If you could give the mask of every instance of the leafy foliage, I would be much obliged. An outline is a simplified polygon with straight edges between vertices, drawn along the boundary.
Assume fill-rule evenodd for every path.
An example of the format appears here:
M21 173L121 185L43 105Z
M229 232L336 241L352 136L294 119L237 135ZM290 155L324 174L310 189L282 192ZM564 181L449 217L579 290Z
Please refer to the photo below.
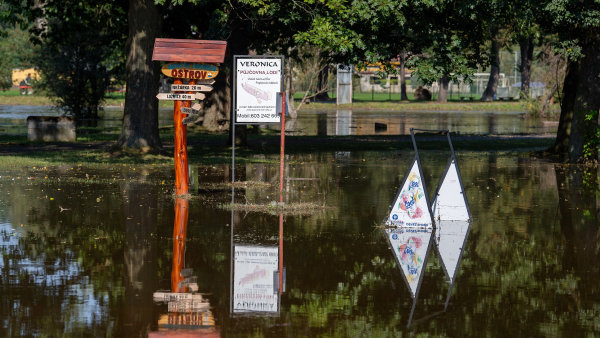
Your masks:
M0 39L0 89L6 90L12 86L11 75L12 77L12 69L17 68L28 68L34 65L33 61L37 48L33 45L29 39L29 34L24 30L17 26L12 26L14 27L5 29L5 36Z
M30 29L32 40L40 47L33 63L40 68L41 78L37 85L55 99L56 104L77 117L89 117L94 118L98 116L98 108L113 77L117 78L123 76L123 56L126 26L126 16L122 7L115 1L108 2L95 0L83 1L46 1L42 4L32 0L7 0L4 5L3 15L15 21L33 23Z

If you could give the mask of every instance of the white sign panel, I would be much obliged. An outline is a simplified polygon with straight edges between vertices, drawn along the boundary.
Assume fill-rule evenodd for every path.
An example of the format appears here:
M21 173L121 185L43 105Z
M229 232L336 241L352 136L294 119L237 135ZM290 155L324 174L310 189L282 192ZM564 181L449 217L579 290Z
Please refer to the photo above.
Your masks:
M209 85L199 85L179 84L172 84L171 87L171 91L180 91L209 92L213 90L213 87Z
M392 249L410 290L413 299L416 297L426 263L432 235L432 229L414 228L398 228L396 229L387 229L386 232Z
M236 123L280 123L280 117L277 113L276 108L276 93L282 91L282 73L283 63L281 58L238 58L236 61L236 82L235 86L236 94Z
M196 99L195 95L193 94L188 94L168 93L160 93L156 95L156 98L160 100L172 100L187 101L191 101Z
M470 219L465 196L460 183L458 170L454 158L450 163L450 164L442 180L436 196L433 202L432 207L435 219L440 220L462 220L466 221Z
M234 254L233 309L233 313L254 312L263 312L274 313L278 312L278 294L276 290L274 279L274 274L278 268L278 247L244 246L236 246Z
M388 223L395 226L416 227L426 227L433 228L432 220L424 190L424 184L420 175L419 164L415 157L407 176L396 199L393 203L388 219Z

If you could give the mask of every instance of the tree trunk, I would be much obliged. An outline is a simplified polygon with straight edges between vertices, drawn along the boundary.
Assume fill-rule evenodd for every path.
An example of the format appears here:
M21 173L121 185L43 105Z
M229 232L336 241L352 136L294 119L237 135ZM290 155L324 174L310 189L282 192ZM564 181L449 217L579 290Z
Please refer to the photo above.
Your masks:
M318 79L317 94L315 98L315 100L322 100L326 101L330 100L330 98L328 94L328 86L329 66L327 65L319 71Z
M598 113L600 109L600 43L595 36L593 37L588 36L582 47L583 57L579 62L579 74L578 81L579 85L575 97L573 108L573 115L571 127L571 134L569 140L569 161L572 163L579 163L589 161L597 161L598 157L597 148L598 145L592 145L588 153L584 152L584 145L593 142L592 138L594 129L598 127ZM591 121L585 121L585 115L591 112L595 112L595 118Z
M570 61L567 66L563 87L563 96L561 102L561 111L557 133L554 146L547 150L560 156L566 159L571 131L571 124L573 116L573 109L575 98L578 88L579 66L576 62Z
M203 125L210 130L215 130L228 128L229 132L229 136L227 144L231 145L233 122L235 117L232 111L232 98L233 74L231 66L233 63L233 55L249 55L248 43L249 42L245 33L245 26L239 25L233 29L229 39L227 40L229 52L221 66L220 75L217 76L214 93L205 100L207 106L205 112L205 119ZM246 125L236 125L236 137L235 144L239 146L243 146L247 145L247 129ZM224 121L229 121L229 123L220 123Z
M533 54L534 45L533 44L533 39L530 37L525 37L520 39L519 44L520 44L521 60L520 68L521 76L521 89L520 98L524 99L529 97L530 82L531 74L531 69Z
M498 37L498 29L493 27L492 32L492 38L490 52L490 65L491 67L489 79L485 90L480 100L484 102L489 102L493 100L496 93L497 88L499 80L499 67L500 63L499 52L500 45Z
M129 22L128 51L126 63L127 85L122 131L117 145L121 148L136 148L145 151L157 151L162 147L158 130L158 102L156 98L158 81L159 65L151 60L151 56L155 39L160 29L161 17L153 0L129 0L128 24Z
M406 78L405 69L406 57L404 54L399 57L400 61L400 75L399 73L400 80L401 100L404 101L408 100L406 89Z
M448 92L449 80L447 75L444 75L439 81L439 87L438 100L436 101L443 103L447 102L447 96Z

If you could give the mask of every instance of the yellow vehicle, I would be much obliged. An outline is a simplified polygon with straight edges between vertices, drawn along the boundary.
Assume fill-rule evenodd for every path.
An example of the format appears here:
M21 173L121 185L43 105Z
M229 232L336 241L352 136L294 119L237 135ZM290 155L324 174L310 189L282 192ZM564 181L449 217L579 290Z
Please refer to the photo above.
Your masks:
M32 84L32 80L39 78L39 72L34 68L30 68L26 69L13 69L12 74L12 81L13 87L19 87L20 91L22 95L28 94L29 95L33 93Z

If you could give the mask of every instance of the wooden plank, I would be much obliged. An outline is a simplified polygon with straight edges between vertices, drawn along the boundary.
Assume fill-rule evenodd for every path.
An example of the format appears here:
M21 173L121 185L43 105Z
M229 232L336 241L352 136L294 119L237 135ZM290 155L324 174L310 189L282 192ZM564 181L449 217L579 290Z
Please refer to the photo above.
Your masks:
M196 85L176 84L172 84L171 87L171 91L183 91L204 92L209 92L213 90L213 87L209 85Z
M201 294L183 293L176 293L165 291L158 291L153 293L153 300L157 302L162 302L177 301L186 300L199 302L203 299Z
M193 123L198 121L204 118L198 115L189 115L189 116L184 118L182 121L183 124L186 125L190 123Z
M195 62L216 63L223 63L225 57L215 56L201 56L187 55L168 53L170 54L162 54L153 56L153 61L157 61L180 62Z
M157 38L156 37L155 42L162 43L183 43L204 44L225 45L228 43L226 41L222 40L209 40L187 39L165 38Z
M176 39L172 39L156 38L152 58L153 61L177 61L200 62L223 63L227 51L227 41L210 40Z
M196 96L192 94L174 93L160 93L155 96L160 100L176 100L191 101L196 99Z
M154 48L153 50L159 54L168 54L173 50L177 50L178 52L182 52L186 54L203 55L220 55L224 53L224 48L220 47L216 48L209 46L208 48L204 47L200 49L196 47L185 46L187 47L180 46L174 47L176 46L159 46Z
M195 92L195 98L199 100L204 100L206 96L205 94L197 92L196 94Z
M161 67L161 72L166 76L176 78L201 79L210 79L215 77L218 75L219 69L216 65L203 63L187 62L173 62L165 64Z
M199 115L200 113L200 111L198 110L186 107L182 107L181 110L181 111L183 114L192 115Z

